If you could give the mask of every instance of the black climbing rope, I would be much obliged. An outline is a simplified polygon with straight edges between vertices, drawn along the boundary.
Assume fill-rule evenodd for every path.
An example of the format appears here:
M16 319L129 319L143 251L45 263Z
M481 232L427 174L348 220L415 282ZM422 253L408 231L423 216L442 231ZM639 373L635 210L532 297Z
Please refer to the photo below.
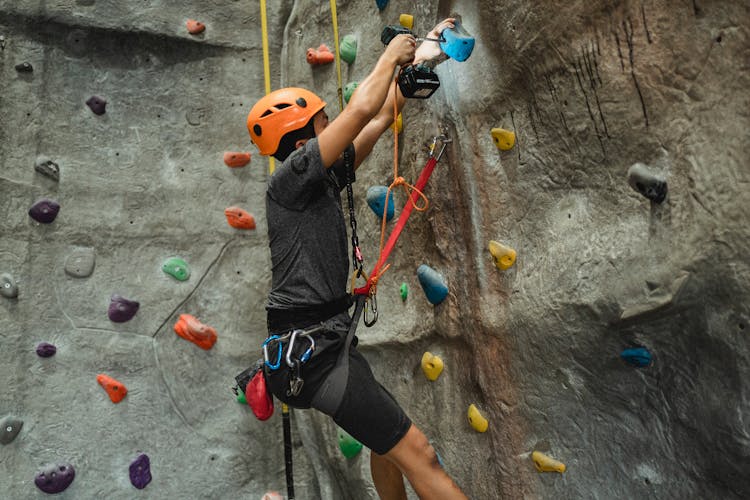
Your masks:
M285 468L287 491L287 496L289 500L294 500L295 496L294 492L293 475L292 446L291 437L290 412L289 408L286 404L282 404L282 417L284 441Z

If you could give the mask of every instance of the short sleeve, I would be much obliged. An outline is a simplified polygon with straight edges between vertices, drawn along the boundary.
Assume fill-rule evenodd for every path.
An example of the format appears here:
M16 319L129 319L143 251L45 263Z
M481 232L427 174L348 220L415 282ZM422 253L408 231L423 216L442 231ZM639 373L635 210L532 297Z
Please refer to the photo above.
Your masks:
M275 170L270 179L267 191L269 196L278 203L289 209L296 210L303 210L314 196L324 189L324 182L326 178L326 170L323 166L319 151L317 137L307 141L304 146L296 150Z

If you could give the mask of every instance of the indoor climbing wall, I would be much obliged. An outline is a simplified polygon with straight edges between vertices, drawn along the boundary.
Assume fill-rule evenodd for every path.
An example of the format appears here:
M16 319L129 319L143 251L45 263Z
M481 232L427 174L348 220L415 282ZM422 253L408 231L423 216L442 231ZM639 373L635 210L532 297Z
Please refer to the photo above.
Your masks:
M748 304L749 116L750 7L741 2L688 0L604 2L459 0L432 2L339 0L337 13L344 98L366 76L382 50L383 26L406 24L420 37L454 11L463 17L457 43L475 40L469 58L458 53L435 68L441 87L427 100L410 100L401 117L399 174L414 184L428 157L426 145L439 133L451 138L425 190L430 209L412 215L378 287L379 322L359 329L360 346L379 378L431 440L448 472L471 498L741 498L750 496ZM234 376L257 360L265 332L265 301L271 279L263 195L270 165L249 141L244 118L265 89L259 1L62 0L54 2L0 0L0 376L5 383L0 395L0 490L9 498L35 498L64 489L63 498L259 498L269 491L285 492L280 410L263 423L231 392ZM339 113L332 13L328 2L269 1L268 17L270 86L305 86L325 98L331 119ZM297 498L377 498L369 474L369 454L318 412L292 412ZM354 190L360 237L368 270L377 261L385 189L393 180L393 132L388 131L358 172ZM395 190L393 228L407 199Z

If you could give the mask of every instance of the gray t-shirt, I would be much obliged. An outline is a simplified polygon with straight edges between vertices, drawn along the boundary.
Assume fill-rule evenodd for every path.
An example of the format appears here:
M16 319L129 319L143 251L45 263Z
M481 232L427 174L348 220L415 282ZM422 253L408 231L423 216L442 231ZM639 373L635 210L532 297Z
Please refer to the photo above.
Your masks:
M347 293L349 269L349 257L346 226L341 204L340 190L346 185L345 169L341 162L327 169L322 165L317 138L313 138L294 152L278 167L270 178L266 194L266 201L269 241L272 265L272 284L267 308L282 309L316 306L339 299Z

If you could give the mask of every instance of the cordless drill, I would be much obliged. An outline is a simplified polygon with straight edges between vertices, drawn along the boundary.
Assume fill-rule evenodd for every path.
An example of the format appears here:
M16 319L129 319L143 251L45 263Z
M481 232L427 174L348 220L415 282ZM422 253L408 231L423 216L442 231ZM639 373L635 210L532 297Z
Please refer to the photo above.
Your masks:
M431 96L440 86L440 82L437 75L432 69L425 65L417 64L404 67L398 76L398 84L404 97L411 98L425 99ZM395 36L402 34L414 35L411 31L405 27L393 25L389 25L384 28L381 37L381 41L384 45L388 45ZM440 42L436 40L425 38L421 40Z

